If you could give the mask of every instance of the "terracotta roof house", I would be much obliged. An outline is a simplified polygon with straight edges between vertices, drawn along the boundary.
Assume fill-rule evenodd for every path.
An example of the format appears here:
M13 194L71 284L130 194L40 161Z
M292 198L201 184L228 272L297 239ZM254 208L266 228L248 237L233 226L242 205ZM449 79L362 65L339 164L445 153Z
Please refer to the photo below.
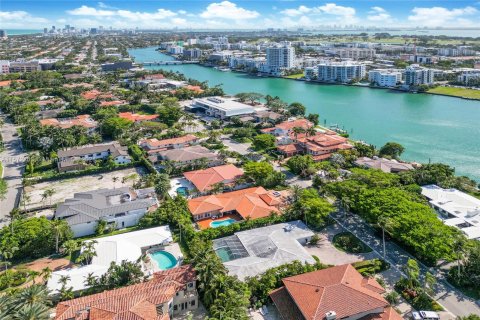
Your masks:
M202 146L196 145L178 149L173 149L161 151L153 150L153 152L149 155L148 159L153 162L157 162L161 160L171 161L175 166L182 166L191 165L203 159L205 159L207 166L213 166L222 164L223 162L218 156L217 154Z
M87 114L83 115L79 115L74 118L65 118L59 119L57 118L41 119L39 123L43 126L51 126L58 127L64 129L70 128L74 126L81 126L87 128L89 133L93 133L98 125L96 121L92 119L90 115Z
M272 134L278 137L287 137L293 132L293 128L297 127L302 129L305 130L313 126L313 123L312 123L306 119L301 118L303 119L297 119L293 120L285 121L279 124L272 128L263 129L262 132Z
M237 214L243 219L250 218L255 219L269 216L272 212L280 215L280 208L286 203L287 197L287 192L268 191L261 187L254 187L225 193L204 196L188 200L188 207L195 221L212 218L218 218L222 217L226 214Z
M127 103L125 100L113 100L111 101L104 101L100 102L100 107L114 106L118 106L123 105Z
M88 100L103 99L109 99L113 98L113 95L110 93L102 93L101 91L94 89L93 90L87 91L81 93L81 97Z
M61 302L57 305L55 319L60 320L169 320L175 315L181 314L198 308L198 294L196 290L196 274L191 265L185 265L179 267L156 273L150 281L137 284L96 294Z
M396 160L392 159L388 159L375 157L371 158L367 157L361 157L356 160L355 163L357 166L369 168L378 169L384 172L389 173L395 173L412 170L415 168L411 164L407 163L400 162Z
M155 138L151 139L144 139L140 140L138 144L142 147L147 150L157 150L178 149L186 147L193 144L197 143L199 139L195 135L187 134L185 136L167 139L159 140Z
M100 159L105 159L110 156L116 164L126 164L132 162L126 147L122 147L118 142L112 142L114 143L93 145L84 147L77 147L65 150L59 150L57 154L58 158L57 165L59 172L64 172L69 171L80 170L84 168L86 162L91 162Z
M158 118L158 115L147 115L139 114L128 112L120 112L118 116L125 119L129 120L133 122L150 121L154 120Z
M346 264L282 279L284 286L271 292L270 296L278 310L283 320L322 320L345 319L369 319L400 320L401 318L390 306L382 296L385 291L381 285L372 278L364 278L353 266Z
M184 177L189 181L201 192L207 191L214 185L219 183L223 183L225 185L232 185L235 181L239 177L243 176L243 171L232 164L225 165L213 167L206 169L187 172L184 173Z

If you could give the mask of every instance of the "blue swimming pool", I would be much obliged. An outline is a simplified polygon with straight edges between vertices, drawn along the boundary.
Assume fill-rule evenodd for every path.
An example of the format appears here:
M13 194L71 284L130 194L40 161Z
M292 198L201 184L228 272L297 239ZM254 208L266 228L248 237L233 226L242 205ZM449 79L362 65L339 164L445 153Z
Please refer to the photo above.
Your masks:
M231 225L232 224L236 222L236 220L231 218L228 218L228 219L213 221L210 223L210 227L214 228Z
M165 270L170 269L176 266L178 261L177 260L171 253L164 251L157 251L149 254L152 260L154 260L157 265L161 270Z
M186 187L180 187L176 189L177 194L183 196L187 196L188 194L188 188Z

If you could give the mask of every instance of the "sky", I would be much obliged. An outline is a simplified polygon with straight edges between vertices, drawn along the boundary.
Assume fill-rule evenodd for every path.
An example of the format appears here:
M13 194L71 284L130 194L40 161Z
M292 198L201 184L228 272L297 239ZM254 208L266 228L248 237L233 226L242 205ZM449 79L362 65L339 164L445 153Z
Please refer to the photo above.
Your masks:
M106 0L101 2L88 0L0 0L0 29L39 29L52 26L62 27L66 24L80 28L88 28L100 26L118 28L165 29L177 28L182 29L252 29L275 28L313 28L324 25L356 25L386 27L480 27L480 0L467 1L459 0L445 0L441 1L429 0L355 0L345 1L281 0L277 1L269 0L221 0L213 1L195 0Z

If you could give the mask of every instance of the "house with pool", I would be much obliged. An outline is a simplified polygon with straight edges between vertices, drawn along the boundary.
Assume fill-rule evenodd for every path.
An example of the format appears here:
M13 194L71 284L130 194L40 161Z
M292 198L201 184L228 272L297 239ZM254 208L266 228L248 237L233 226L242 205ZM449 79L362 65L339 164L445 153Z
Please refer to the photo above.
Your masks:
M262 187L253 187L219 194L214 194L191 199L187 203L194 220L201 229L224 226L246 219L256 219L266 217L272 214L281 214L281 209L286 206L289 200L289 190L279 191L267 190Z
M107 272L112 263L120 264L123 260L135 262L140 259L143 271L145 275L150 276L156 272L164 270L169 270L182 264L183 259L183 255L178 244L173 242L172 234L168 226L162 226L153 228L126 233L105 237L97 238L94 247L96 255L92 260L91 264L73 268L54 271L47 285L48 289L53 293L57 293L61 287L60 280L61 276L69 276L70 279L67 285L72 287L74 291L83 290L87 288L85 281L89 274L99 277Z
M297 260L303 263L315 263L313 257L308 253L304 247L310 240L314 233L300 220L284 223L238 232L231 236L213 240L213 248L227 269L230 275L237 276L240 280L260 274L271 268Z

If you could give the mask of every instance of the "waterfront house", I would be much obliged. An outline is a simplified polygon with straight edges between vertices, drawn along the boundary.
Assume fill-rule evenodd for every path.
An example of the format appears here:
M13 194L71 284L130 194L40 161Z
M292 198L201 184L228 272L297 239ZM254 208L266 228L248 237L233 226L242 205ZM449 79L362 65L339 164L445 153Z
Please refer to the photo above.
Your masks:
M325 269L302 274L282 279L283 286L271 292L270 296L278 311L282 320L330 320L341 319L378 320L402 320L401 316L393 309L383 296L385 289L373 278L365 278L351 265L347 264L332 267Z
M386 173L397 173L407 171L414 169L413 165L406 163L400 162L394 159L390 159L380 158L375 156L374 158L364 157L358 158L355 162L356 165L360 167L370 168L374 169L378 169Z
M207 192L216 184L222 184L226 187L230 188L234 187L235 181L239 178L243 176L243 171L232 164L225 165L213 167L206 169L197 170L184 173L184 177L195 186L198 191L202 193Z
M92 320L155 320L168 320L176 316L198 308L199 299L196 287L196 272L190 264L155 273L151 280L137 284L61 302L56 307L55 320L69 320L73 319Z
M85 168L87 163L97 160L104 160L110 157L117 164L126 164L132 162L126 147L123 147L117 142L106 144L100 144L83 147L77 147L65 150L59 150L57 154L58 155L57 166L59 172L63 172L81 170Z
M480 199L479 199L456 189L444 189L435 185L422 186L422 193L428 200L431 207L435 209L440 219L447 225L455 227L465 234L467 238L480 240Z
M90 134L94 133L98 125L98 124L88 113L83 115L79 115L73 118L49 118L40 120L40 124L43 126L52 126L64 129L70 128L74 126L81 126L87 129L87 133Z
M69 225L75 237L79 237L94 234L99 220L105 220L109 226L119 229L129 227L136 225L139 221L147 212L156 208L158 204L153 188L135 190L127 187L112 189L104 189L75 193L73 198L64 200L66 201L59 205L55 211L55 218L65 220Z

